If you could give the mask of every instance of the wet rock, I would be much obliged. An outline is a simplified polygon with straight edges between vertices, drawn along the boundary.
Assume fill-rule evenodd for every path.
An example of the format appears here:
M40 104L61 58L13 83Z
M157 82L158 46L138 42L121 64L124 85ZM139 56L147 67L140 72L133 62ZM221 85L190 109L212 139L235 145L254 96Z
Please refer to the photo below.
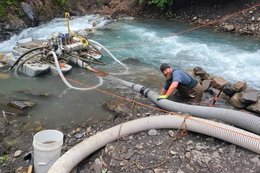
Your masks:
M234 94L231 98L229 102L230 102L230 104L237 108L242 109L246 107L246 105L242 103L241 103L240 99L241 95L240 93L235 93L237 94Z
M131 109L133 108L129 107L133 105L119 103L113 102L107 102L103 105L104 107L105 108L114 113L115 113L116 117L115 118L119 116L124 116L131 115L132 110Z
M251 89L247 89L243 91L242 90L240 100L243 104L247 105L252 104L257 102L258 92L259 91Z
M195 75L200 77L202 81L203 80L211 80L211 76L204 70L200 67L198 66L196 66L193 70L193 72Z
M228 81L221 77L213 77L212 82L212 86L217 89L222 89L228 82Z
M25 109L26 108L31 107L35 105L36 104L30 101L26 101L19 100L15 101L12 101L8 103L10 104L7 104L14 108L21 110Z
M240 81L235 83L231 86L232 88L235 92L240 92L246 89L247 87L247 83L243 81Z
M229 83L225 85L223 89L223 92L228 96L232 97L235 93L235 92L232 88L230 83Z
M212 81L210 80L203 80L201 86L202 84L202 87L204 91L208 90L211 85Z
M257 100L257 102L246 107L246 109L260 114L260 100Z

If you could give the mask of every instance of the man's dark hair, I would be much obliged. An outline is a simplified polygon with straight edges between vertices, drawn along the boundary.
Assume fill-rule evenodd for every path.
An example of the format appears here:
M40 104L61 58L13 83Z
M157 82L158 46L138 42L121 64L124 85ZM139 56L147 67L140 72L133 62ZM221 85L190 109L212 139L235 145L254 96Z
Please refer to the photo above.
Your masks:
M169 64L165 63L161 64L160 69L162 73L165 69L170 68L171 68Z

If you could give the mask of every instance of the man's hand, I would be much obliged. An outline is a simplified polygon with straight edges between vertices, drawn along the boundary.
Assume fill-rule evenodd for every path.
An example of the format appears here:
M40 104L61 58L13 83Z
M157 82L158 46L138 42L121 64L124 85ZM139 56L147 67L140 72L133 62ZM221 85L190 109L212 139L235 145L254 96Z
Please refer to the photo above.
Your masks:
M169 97L166 95L160 95L157 99L157 100L166 99Z

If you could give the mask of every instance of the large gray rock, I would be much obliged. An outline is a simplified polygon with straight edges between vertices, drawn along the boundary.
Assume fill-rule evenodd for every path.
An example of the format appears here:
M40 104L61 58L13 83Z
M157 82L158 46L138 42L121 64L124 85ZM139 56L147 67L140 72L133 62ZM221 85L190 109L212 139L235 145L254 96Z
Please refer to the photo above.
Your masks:
M13 101L9 102L9 105L14 108L21 110L25 109L26 108L31 107L35 105L36 104L30 101L24 101L16 100L18 101Z
M252 104L257 102L258 92L257 90L251 89L247 89L241 92L241 96L240 100L243 104L247 105Z
M257 102L246 107L246 109L257 113L259 114L258 116L260 116L260 104L260 100L257 101Z

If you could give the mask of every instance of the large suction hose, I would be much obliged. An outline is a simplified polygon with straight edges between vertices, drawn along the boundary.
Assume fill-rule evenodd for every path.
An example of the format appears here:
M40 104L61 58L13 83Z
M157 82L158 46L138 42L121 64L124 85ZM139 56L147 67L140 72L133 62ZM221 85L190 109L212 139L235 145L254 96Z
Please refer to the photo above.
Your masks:
M64 83L65 83L65 85L72 89L79 90L91 90L96 88L102 85L103 83L103 79L101 77L97 77L99 78L99 84L98 84L95 86L87 88L80 88L72 86L66 79L63 74L60 68L60 67L57 57L56 53L53 51L51 51L50 54L52 54L55 62L56 67L58 71L59 75Z
M139 92L150 99L157 105L162 108L169 111L180 112L186 113L195 116L208 119L214 119L221 120L228 123L236 126L243 129L253 132L257 134L260 134L260 117L244 112L226 109L223 108L209 107L190 105L175 102L167 99L157 100L157 99L159 95L155 92L141 85L122 80L118 78L110 76L110 78L117 81L126 86L133 88L134 91Z
M118 125L106 130L102 131L91 137L86 139L72 148L60 157L49 170L48 173L68 173L79 163L85 158L95 151L103 147L107 144L114 141L120 137L143 131L151 129L178 129L182 124L185 120L187 130L204 134L218 138L237 145L245 148L256 153L260 154L260 136L254 134L231 126L212 121L194 117L185 117L181 115L162 115L160 116L153 116L135 120L124 123L122 125Z
M96 45L100 47L113 59L118 63L125 68L125 71L122 73L111 73L109 74L116 75L126 74L128 71L129 70L127 66L117 59L106 47L95 41L90 39L87 40L94 46Z

